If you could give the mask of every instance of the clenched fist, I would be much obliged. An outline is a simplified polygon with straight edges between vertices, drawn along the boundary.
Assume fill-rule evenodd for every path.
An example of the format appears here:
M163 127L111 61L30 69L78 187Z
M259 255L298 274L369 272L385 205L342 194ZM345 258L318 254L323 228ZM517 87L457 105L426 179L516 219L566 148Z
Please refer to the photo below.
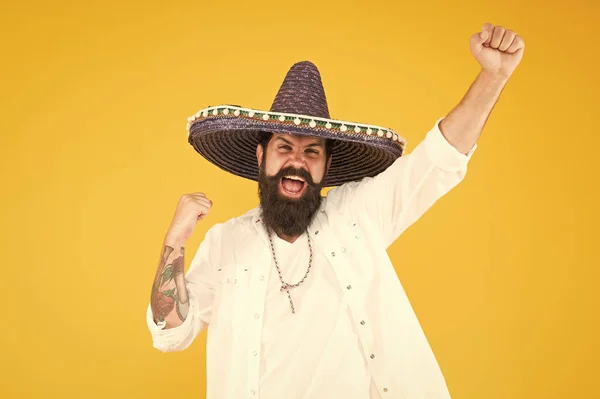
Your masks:
M207 198L204 193L193 193L183 195L179 201L171 225L167 234L167 241L185 242L191 236L198 221L201 220L207 216L212 206L212 201Z
M482 28L481 32L476 33L471 36L470 44L471 52L481 66L483 70L497 74L507 78L510 77L522 58L524 50L524 42L522 38L513 31L508 30L501 26L495 26L487 22Z

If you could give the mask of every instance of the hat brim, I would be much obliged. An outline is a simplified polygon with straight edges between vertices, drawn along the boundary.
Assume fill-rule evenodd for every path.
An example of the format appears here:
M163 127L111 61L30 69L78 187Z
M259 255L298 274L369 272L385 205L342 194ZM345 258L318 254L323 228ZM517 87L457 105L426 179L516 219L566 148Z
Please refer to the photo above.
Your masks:
M301 115L255 110L233 106L224 105L203 109L188 119L188 141L205 159L222 169L241 177L257 181L259 172L256 151L261 131L317 137L334 140L332 163L323 183L324 186L336 186L379 174L392 164L404 151L406 141L392 130L376 126Z

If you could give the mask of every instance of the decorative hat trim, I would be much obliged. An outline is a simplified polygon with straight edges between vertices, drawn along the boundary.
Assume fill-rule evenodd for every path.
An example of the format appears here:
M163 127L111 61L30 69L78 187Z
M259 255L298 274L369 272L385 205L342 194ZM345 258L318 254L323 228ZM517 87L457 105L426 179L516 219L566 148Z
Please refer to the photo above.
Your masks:
M323 118L305 115L266 111L227 105L220 105L218 106L211 106L200 110L195 114L189 117L186 129L189 137L190 131L193 124L206 118L212 118L216 117L225 118L245 118L265 122L271 122L275 125L293 125L301 127L308 127L325 131L335 134L345 136L355 136L359 135L366 136L376 136L387 139L400 147L404 151L406 144L406 140L391 129L378 126L346 121Z

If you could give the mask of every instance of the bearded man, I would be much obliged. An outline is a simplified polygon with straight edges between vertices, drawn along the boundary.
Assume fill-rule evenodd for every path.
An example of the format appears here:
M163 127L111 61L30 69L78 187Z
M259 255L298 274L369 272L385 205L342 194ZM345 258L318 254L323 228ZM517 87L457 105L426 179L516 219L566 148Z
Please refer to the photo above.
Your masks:
M512 31L488 24L471 37L471 50L482 69L459 105L432 127L423 140L409 155L404 155L405 141L395 131L377 126L331 119L319 73L311 62L299 62L289 70L269 112L227 105L205 108L188 120L189 141L204 158L233 174L258 181L260 206L244 215L210 227L184 276L184 247L199 220L205 219L213 203L202 193L187 194L181 197L166 236L147 312L147 321L155 347L164 352L186 349L203 328L208 328L207 353L207 395L208 399L241 398L357 398L450 398L446 382L385 250L436 201L462 181L482 129L503 88L523 56L524 41ZM337 186L324 197L320 195L324 186Z

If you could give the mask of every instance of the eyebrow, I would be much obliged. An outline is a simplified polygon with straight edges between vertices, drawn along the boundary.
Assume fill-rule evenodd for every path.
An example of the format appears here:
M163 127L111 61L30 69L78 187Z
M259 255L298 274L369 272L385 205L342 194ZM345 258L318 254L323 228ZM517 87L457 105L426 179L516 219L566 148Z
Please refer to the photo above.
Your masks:
M282 137L283 136L279 136L275 139L278 140L280 140L292 146L294 146L294 144L288 140ZM319 147L323 148L323 146L321 143L317 142L313 142L313 143L307 145L306 147Z

